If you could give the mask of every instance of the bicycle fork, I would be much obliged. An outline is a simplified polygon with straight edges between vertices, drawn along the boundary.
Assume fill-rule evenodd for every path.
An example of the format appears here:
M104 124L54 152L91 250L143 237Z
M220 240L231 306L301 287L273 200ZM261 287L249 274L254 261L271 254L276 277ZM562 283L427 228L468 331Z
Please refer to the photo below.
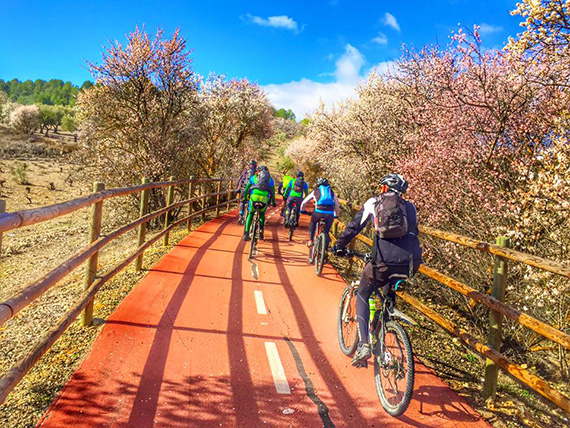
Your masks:
M355 293L354 292L358 287L360 283L360 281L353 281L351 285L351 288L348 297L345 301L342 312L342 314L341 318L343 322L347 323L351 320L347 319L347 314L348 308L353 297Z

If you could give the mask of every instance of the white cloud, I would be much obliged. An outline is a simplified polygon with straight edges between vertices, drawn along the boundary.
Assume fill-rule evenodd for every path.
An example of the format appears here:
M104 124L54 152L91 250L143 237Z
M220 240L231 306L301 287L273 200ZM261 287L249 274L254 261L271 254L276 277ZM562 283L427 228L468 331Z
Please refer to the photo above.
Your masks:
M495 26L485 23L481 23L479 27L479 33L482 35L487 35L501 32L503 31L503 27L499 26Z
M355 87L371 70L363 70L365 59L361 52L351 45L347 43L344 54L336 62L336 68L334 72L335 81L331 83L321 83L304 78L298 81L294 81L282 84L268 84L263 87L274 107L292 109L298 120L304 118L306 114L312 113L318 106L321 100L328 106L334 103L353 96ZM381 63L372 68L379 73L384 73L388 68L389 63Z
M377 36L371 40L372 42L380 45L384 45L388 44L388 39L386 35L384 33L380 32L379 32Z
M332 83L320 83L304 78L299 81L295 81L282 84L271 84L262 86L275 108L281 108L292 109L298 120L304 118L306 114L312 113L318 106L321 100L328 105L354 95L354 84L336 82Z
M282 28L297 31L298 29L298 25L296 21L289 17L285 15L276 16L272 16L265 18L248 14L246 16L248 21L263 26L277 28Z
M399 24L395 16L391 14L388 12L386 12L381 20L384 25L393 29L399 32L401 31Z
M364 56L356 48L349 44L345 45L345 53L336 61L336 69L334 74L338 82L349 83L353 83L357 81L359 77L360 71L365 62Z

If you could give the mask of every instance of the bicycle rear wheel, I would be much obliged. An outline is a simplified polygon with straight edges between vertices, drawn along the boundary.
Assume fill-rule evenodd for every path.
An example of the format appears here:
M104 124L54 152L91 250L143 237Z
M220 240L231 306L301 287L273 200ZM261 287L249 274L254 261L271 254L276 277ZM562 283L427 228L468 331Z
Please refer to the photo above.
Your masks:
M415 368L411 343L408 335L404 328L396 321L388 321L384 329L384 336L377 341L375 353L375 364L374 368L376 389L383 408L392 416L398 416L403 414L410 404L413 392ZM383 356L381 354L381 343L385 343Z
M251 242L249 254L249 259L253 259L256 253L256 249L257 243L259 236L259 214L257 211L254 215L251 235Z
M315 244L315 272L317 276L321 276L326 256L326 242L325 237L323 232L317 238Z
M356 290L351 286L345 287L345 289L341 297L339 305L338 322L337 329L339 344L343 353L348 356L352 356L356 350L358 343L358 331L356 315Z

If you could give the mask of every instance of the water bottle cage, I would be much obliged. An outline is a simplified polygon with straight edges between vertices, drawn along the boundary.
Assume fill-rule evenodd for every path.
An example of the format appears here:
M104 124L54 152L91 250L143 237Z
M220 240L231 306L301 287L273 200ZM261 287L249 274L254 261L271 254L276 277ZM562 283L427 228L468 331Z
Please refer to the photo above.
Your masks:
M394 291L404 291L406 287L406 280L402 279L401 279L397 281L393 286Z

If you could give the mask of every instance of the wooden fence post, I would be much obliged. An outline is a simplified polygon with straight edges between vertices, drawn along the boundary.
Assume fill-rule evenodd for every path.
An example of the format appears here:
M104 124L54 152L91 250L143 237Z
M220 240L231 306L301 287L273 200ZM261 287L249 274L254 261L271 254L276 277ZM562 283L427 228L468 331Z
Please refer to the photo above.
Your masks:
M166 206L169 206L173 204L174 196L174 184L168 187L167 195ZM170 225L171 221L171 211L167 211L165 214L164 227L165 231ZM168 247L169 241L169 233L166 233L163 238L163 245ZM172 176L170 176L168 180L172 182L176 179Z
M148 189L141 192L140 207L140 218L147 214L148 208L148 204L150 191ZM146 225L148 224L144 223L139 226L138 231L138 247L144 244L146 235ZM136 261L135 268L136 272L140 272L142 268L144 252L138 256ZM142 184L146 184L150 182L148 178L142 178Z
M228 191L229 189L230 193L228 193L227 207L227 211L230 211L231 207L231 201L233 194L233 180L230 180L229 182L229 186Z
M91 243L99 238L101 232L102 214L103 200L92 205L90 224L90 230L89 243ZM85 274L84 287L85 290L89 289L94 281L98 266L98 250L88 260ZM92 325L93 313L93 307L94 299L92 299L85 308L82 315L82 326L88 326ZM99 192L105 189L105 185L101 182L92 183L94 192Z
M220 214L220 195L218 194L216 198L216 204L217 208L216 209L216 216L217 218ZM217 189L217 193L220 193L222 190L222 182L221 179L218 183Z
M6 209L6 200L2 199L0 199L0 214L5 213ZM0 256L1 258L2 244L2 237L3 233L1 231L0 234Z
M492 288L492 297L502 302L504 302L507 277L507 260L501 257L495 256L494 274ZM498 365L493 361L487 358L486 362L484 383L483 390L483 397L486 402L494 401L496 395L498 371ZM488 345L493 349L500 352L502 341L501 332L502 334L502 325L503 315L495 310L491 310L490 317L490 325L488 339ZM499 237L495 240L497 245L503 247L510 247L510 240L506 237Z
M353 274L354 257L350 257L349 259L348 274L349 276ZM352 239L348 247L350 251L354 251L356 243L356 239ZM355 211L351 203L349 206L352 214L354 215Z
M205 222L205 216L206 214L204 210L205 210L207 201L208 198L204 197L202 197L201 202L201 210L203 210L202 217L202 222ZM208 193L207 188L207 183L205 182L204 181L201 185L201 190L202 196L206 195Z
M191 181L189 188L189 191L188 198L191 199L194 197L195 189L195 182ZM188 203L188 216L192 215L193 211L193 202ZM192 227L192 218L189 218L188 222L187 227L188 232L190 232ZM195 177L192 177L193 181Z

